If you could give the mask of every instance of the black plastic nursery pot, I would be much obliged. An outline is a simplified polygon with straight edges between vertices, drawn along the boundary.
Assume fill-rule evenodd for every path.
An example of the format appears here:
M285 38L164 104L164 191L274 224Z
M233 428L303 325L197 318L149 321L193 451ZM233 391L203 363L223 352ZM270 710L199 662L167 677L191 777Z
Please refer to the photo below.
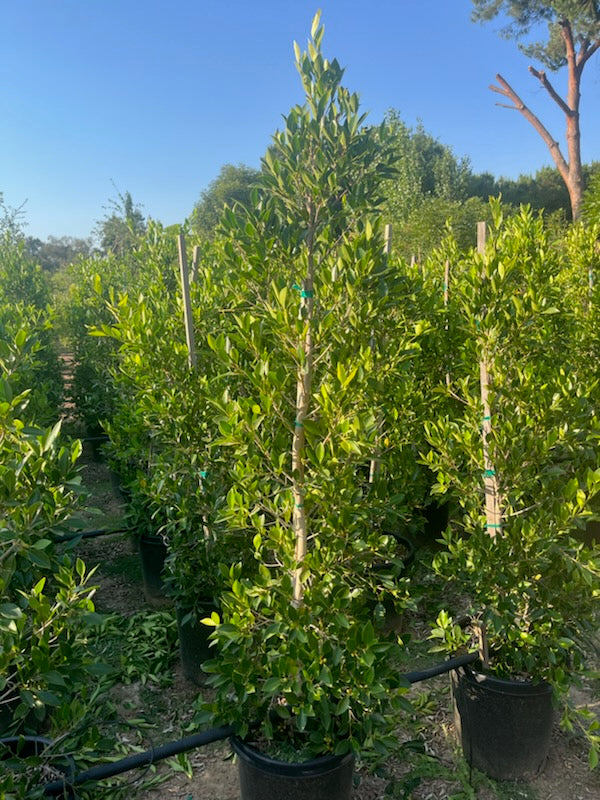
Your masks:
M75 764L71 756L53 753L50 748L53 743L47 738L36 736L14 736L0 738L0 772L11 768L5 763L3 767L1 762L7 762L16 758L26 759L34 756L40 758L40 780L46 781L55 777L63 786L60 796L74 800L76 797L70 785L75 774Z
M164 600L166 596L163 581L163 573L167 549L162 537L149 534L142 534L139 541L139 549L141 560L144 594L148 603L155 604Z
M450 510L450 506L448 502L433 501L426 507L424 512L425 520L424 535L427 540L436 539L444 532L448 525Z
M551 687L546 683L500 679L474 671L467 665L450 673L451 678L455 725L465 758L470 765L498 780L516 780L529 779L543 771L548 754L554 717Z
M127 504L131 502L132 496L131 490L124 486L121 478L118 473L109 467L109 474L112 488L115 495L117 495L123 503Z
M341 756L329 755L302 762L285 762L273 759L263 754L254 747L237 737L232 737L231 742L233 749L237 756L241 795L241 800L349 800L352 791L354 763L354 756L350 753Z
M190 610L177 605L176 612L177 624L178 628L180 657L183 673L186 679L197 685L202 685L205 681L207 676L201 668L202 663L212 657L209 638L214 628L203 624L198 620L210 616L213 611L218 611L217 607L211 600L197 605L197 618L185 619Z
M104 451L104 447L109 441L108 435L100 428L94 428L89 430L88 435L83 438L84 446L90 454L93 461L98 463L105 461Z

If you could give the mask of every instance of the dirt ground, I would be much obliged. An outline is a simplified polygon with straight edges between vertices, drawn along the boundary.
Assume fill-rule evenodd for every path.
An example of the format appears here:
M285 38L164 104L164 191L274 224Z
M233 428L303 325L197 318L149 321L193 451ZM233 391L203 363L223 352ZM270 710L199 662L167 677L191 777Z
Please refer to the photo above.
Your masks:
M411 728L411 737L416 731L430 759L419 761L414 775L418 783L409 793L397 793L395 797L416 800L585 800L598 800L600 796L600 768L590 772L587 763L587 747L580 737L564 733L555 725L548 762L542 774L528 783L497 783L476 772L472 774L458 751L450 707L448 680L443 677L412 687L413 696L428 699L425 712ZM216 743L188 753L188 764L193 776L189 778L174 761L157 764L155 776L162 782L154 787L148 786L148 772L131 786L131 796L158 800L163 797L178 800L236 800L240 797L236 766L227 743ZM130 536L121 534L84 541L81 546L81 554L88 566L99 565L96 582L100 585L95 598L98 611L128 614L151 607L144 598L137 555ZM168 689L134 684L116 689L116 697L132 716L142 712L155 717L156 729L149 739L157 742L180 738L182 729L191 716L191 704L199 689L187 682L176 664L172 684ZM82 461L84 483L93 493L93 503L102 513L88 516L93 527L111 527L123 520L124 506L111 483L106 465L93 461L87 453ZM384 798L387 781L358 769L359 782L354 791L353 800L378 800ZM573 697L579 705L587 705L598 714L600 705L597 680L594 685L578 689ZM389 765L396 776L407 776L410 766L399 762ZM405 736L407 731L399 730L399 737Z

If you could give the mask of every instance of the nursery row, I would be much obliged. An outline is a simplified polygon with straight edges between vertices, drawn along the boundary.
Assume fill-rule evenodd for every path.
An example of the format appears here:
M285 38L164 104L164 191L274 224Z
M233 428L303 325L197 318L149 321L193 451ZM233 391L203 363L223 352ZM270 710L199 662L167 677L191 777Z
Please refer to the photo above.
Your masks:
M533 693L566 701L570 684L582 673L597 621L598 560L585 532L600 489L597 361L600 347L598 229L574 226L563 239L550 241L541 218L526 208L506 217L500 200L491 201L492 222L475 251L460 252L451 233L425 263L413 266L396 258L377 212L382 182L394 174L383 131L363 127L357 97L342 86L342 68L321 56L322 29L316 19L307 53L296 52L306 102L288 113L264 160L262 177L249 208L225 209L220 235L196 251L188 285L183 243L154 223L138 248L122 260L85 260L75 266L63 321L75 359L74 397L90 434L107 433L106 453L127 497L130 524L140 536L158 536L166 547L166 587L184 620L212 629L212 658L202 664L212 690L202 712L207 725L234 724L241 761L255 756L249 741L283 762L335 756L352 771L352 757L373 749L383 755L409 705L398 665L408 637L395 631L390 619L425 602L427 585L413 582L396 547L399 534L424 547L432 517L449 514L442 538L431 557L431 573L448 585L448 606L438 608L430 636L450 655L479 637L484 673ZM84 566L56 565L46 534L77 501L72 470L78 446L58 448L54 434L30 433L17 419L23 397L5 401L2 446L11 449L12 462L3 462L4 505L15 519L28 504L14 501L22 481L43 506L2 541L3 635L12 637L9 653L25 652L19 626L28 606L39 611L45 569L78 599L57 606L89 611ZM590 764L597 763L598 721L564 707L563 723L580 723L591 747ZM465 728L470 689L456 684L455 695ZM6 357L26 342L7 322ZM15 688L22 674L13 654L5 669ZM43 690L33 701L58 705L61 695ZM510 775L542 767L543 749L537 763L508 769ZM17 714L24 717L29 708L23 682ZM492 774L499 770L473 754L472 742L467 754ZM46 492L46 464L60 470ZM189 298L191 325L186 332L183 312Z
M452 652L469 638L452 620L465 615L485 627L494 674L545 679L561 694L584 663L585 635L593 632L598 572L591 551L578 540L593 510L598 487L598 230L575 226L561 241L549 241L542 219L526 208L506 218L500 201L491 201L492 224L475 252L460 253L451 234L426 263L412 266L395 259L377 215L380 182L392 174L382 134L362 127L357 98L341 86L342 69L321 57L318 27L308 52L296 54L307 103L291 110L264 160L262 180L249 209L225 210L220 237L196 253L189 290L194 327L186 336L176 243L157 227L129 262L127 291L103 293L103 276L95 279L97 318L92 331L109 362L110 407L102 407L110 459L129 496L130 512L140 532L160 535L166 543L168 580L173 601L199 622L209 601L219 608L206 623L214 626L215 657L205 665L217 694L206 715L215 722L235 722L245 737L253 720L262 720L262 737L296 753L357 752L384 740L390 723L389 705L404 692L393 668L397 638L386 636L382 618L392 603L398 612L416 604L419 592L401 572L393 533L421 538L429 515L440 502L451 509L451 521L431 568L452 585L459 607L445 609L433 633Z

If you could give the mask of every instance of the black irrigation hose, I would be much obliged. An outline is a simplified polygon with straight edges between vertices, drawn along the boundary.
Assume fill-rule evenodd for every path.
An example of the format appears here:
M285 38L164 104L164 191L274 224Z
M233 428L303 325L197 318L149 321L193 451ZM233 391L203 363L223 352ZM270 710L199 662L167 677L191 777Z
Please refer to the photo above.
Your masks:
M119 533L125 533L130 531L130 527L119 527L121 528L109 529L98 529L82 531L78 531L60 536L55 536L53 540L57 543L62 543L74 540L80 538L84 539L87 538L93 538L105 535L109 535Z
M478 652L465 653L467 654L454 657L434 666L424 670L407 673L403 676L409 683L413 684L451 671L457 668L474 662L480 657Z
M126 757L117 761L93 767L78 774L70 781L56 780L44 785L44 796L60 796L64 791L66 786L74 786L82 784L88 781L99 781L122 773L130 770L150 765L156 762L204 745L231 737L235 732L235 727L230 725L212 729L186 737L180 740L169 742L141 753Z

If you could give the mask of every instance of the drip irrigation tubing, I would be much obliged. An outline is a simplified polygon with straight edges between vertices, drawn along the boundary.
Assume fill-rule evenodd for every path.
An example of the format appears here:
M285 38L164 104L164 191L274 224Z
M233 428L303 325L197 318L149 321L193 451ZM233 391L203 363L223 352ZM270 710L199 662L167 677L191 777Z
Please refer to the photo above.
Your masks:
M143 752L132 755L111 763L96 766L75 775L70 781L58 780L45 784L44 789L44 796L59 796L68 787L80 785L88 781L97 781L118 775L133 769L151 765L156 762L204 745L227 738L235 733L234 726L228 725L191 735L182 739L164 744Z
M74 787L89 781L98 781L121 774L130 770L150 765L159 761L207 744L227 738L235 734L235 727L231 725L211 729L173 741L111 763L99 765L79 773L69 781L59 780L44 784L44 796L59 796L67 787ZM454 669L475 662L479 657L479 652L472 652L451 658L427 669L406 673L402 677L411 684L416 683L449 672Z
M423 670L410 672L403 675L403 678L411 684L419 682L448 672L476 661L480 658L479 652L471 652L448 659L446 661Z
M61 543L71 541L80 538L84 539L87 538L93 538L105 535L109 535L119 533L125 533L130 531L130 527L121 527L112 529L112 528L77 531L59 536L58 535L53 538L56 543Z

